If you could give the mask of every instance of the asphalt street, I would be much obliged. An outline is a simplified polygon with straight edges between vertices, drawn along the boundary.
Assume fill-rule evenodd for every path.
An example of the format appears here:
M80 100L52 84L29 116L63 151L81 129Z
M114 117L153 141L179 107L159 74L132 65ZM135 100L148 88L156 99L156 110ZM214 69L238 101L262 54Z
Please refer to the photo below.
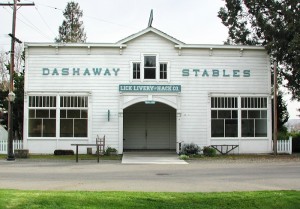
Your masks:
M76 190L99 191L142 191L173 192L206 192L229 191L279 190L300 190L300 161L258 162L249 162L239 161L235 162L213 161L193 161L186 165L125 165L120 163L120 161L110 161L102 162L98 164L94 161L80 161L78 164L73 161L44 161L18 160L14 162L8 162L5 160L0 160L0 188L11 189L40 190Z

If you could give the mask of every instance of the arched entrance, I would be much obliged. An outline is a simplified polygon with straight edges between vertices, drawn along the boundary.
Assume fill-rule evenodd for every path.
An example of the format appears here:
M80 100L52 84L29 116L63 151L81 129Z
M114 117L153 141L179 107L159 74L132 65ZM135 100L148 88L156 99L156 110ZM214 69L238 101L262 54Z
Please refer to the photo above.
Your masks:
M176 150L176 109L160 102L156 102L155 104L147 104L144 102L140 102L123 109L123 146L124 150L136 149L145 150Z

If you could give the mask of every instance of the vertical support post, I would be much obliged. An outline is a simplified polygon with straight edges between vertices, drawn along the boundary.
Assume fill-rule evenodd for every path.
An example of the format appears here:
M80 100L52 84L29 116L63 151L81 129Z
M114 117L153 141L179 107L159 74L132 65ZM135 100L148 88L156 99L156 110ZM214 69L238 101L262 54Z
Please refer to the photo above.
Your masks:
M278 116L277 105L277 62L275 62L274 65L274 89L273 87L274 95L274 109L273 107L274 111L274 128L273 139L273 143L274 155L277 155L277 120Z
M13 14L12 33L11 41L10 68L10 79L9 92L13 92L14 88L13 78L14 76L14 58L15 38L15 31L16 13L17 8L16 10L17 3L16 5L16 0L14 0L13 10ZM13 100L12 102L9 98L8 107L8 150L7 148L8 152L7 160L10 161L14 161L15 159L14 153L13 150L13 119L12 115L13 107Z

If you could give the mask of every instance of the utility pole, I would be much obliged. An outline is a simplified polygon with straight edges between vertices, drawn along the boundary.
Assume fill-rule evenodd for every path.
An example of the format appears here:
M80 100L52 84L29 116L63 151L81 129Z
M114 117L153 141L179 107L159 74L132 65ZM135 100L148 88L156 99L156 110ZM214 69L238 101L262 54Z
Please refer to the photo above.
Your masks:
M27 4L21 3L17 4L17 0L14 0L14 4L8 3L0 3L0 6L13 6L13 10L12 29L12 33L10 34L11 38L10 65L10 81L8 99L8 136L7 157L7 161L14 161L15 159L13 148L13 119L12 114L13 106L13 102L15 98L15 94L13 93L14 87L13 79L14 75L14 57L15 41L21 42L17 39L15 35L16 27L16 20L17 6L33 6L36 4L32 3Z
M273 103L274 107L274 126L273 141L273 145L274 155L277 155L277 120L278 116L277 105L277 62L275 62L274 65L274 89L273 87L274 95L274 105Z

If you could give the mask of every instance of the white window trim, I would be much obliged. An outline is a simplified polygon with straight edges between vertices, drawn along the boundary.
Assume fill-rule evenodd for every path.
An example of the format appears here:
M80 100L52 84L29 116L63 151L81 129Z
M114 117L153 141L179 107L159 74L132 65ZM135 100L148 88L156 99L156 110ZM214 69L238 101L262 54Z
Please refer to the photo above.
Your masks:
M141 66L142 65L141 60L137 61L130 61L130 72L129 79L130 83L134 82L135 81L141 81L142 72L141 71L142 71ZM136 63L140 63L140 75L140 79L134 79L133 76L133 64Z
M27 140L45 140L50 139L63 140L61 141L68 140L87 140L90 138L92 129L92 117L91 119L92 114L91 105L91 97L92 95L88 92L71 92L73 93L67 92L48 92L50 93L44 92L28 92L26 98L27 102L28 103L23 106L28 110L24 113L24 121L25 119L24 126L26 123L26 130L24 127L24 131L26 131L26 134ZM83 109L87 109L88 111L88 130L87 137L60 137L60 109L61 111L60 102L60 97L63 96L87 96L88 100L88 107L84 107ZM56 137L29 137L28 126L29 114L28 115L29 109L50 109L56 109ZM56 107L29 107L29 96L55 96L56 98ZM79 108L75 108L73 109L77 109Z
M237 139L242 141L253 140L262 140L269 139L271 134L272 134L269 127L269 124L271 121L270 95L260 94L255 95L243 94L235 94L215 93L210 93L208 96L209 121L210 121L208 129L208 137L210 141L214 140L218 141L218 140L222 141L223 140L228 140L228 141ZM238 137L212 137L211 134L211 119L212 121L211 114L211 110L221 110L223 109L227 109L238 110ZM241 114L242 110L267 110L267 136L263 137L242 137L242 118ZM211 108L211 97L237 97L238 99L238 107L236 108ZM265 108L242 108L241 105L241 98L244 97L251 97L255 98L259 97L263 97L267 98L267 107Z
M160 68L159 71L159 76L158 74L159 79L158 77L159 82L170 82L170 62L168 61L159 61L159 68L161 63L163 64L167 64L167 79L160 79Z
M141 68L140 66L141 72L141 82L151 82L155 81L158 82L159 80L159 54L157 53L141 53ZM144 76L144 57L147 56L156 56L156 76L155 74L156 78L154 79L145 79Z

